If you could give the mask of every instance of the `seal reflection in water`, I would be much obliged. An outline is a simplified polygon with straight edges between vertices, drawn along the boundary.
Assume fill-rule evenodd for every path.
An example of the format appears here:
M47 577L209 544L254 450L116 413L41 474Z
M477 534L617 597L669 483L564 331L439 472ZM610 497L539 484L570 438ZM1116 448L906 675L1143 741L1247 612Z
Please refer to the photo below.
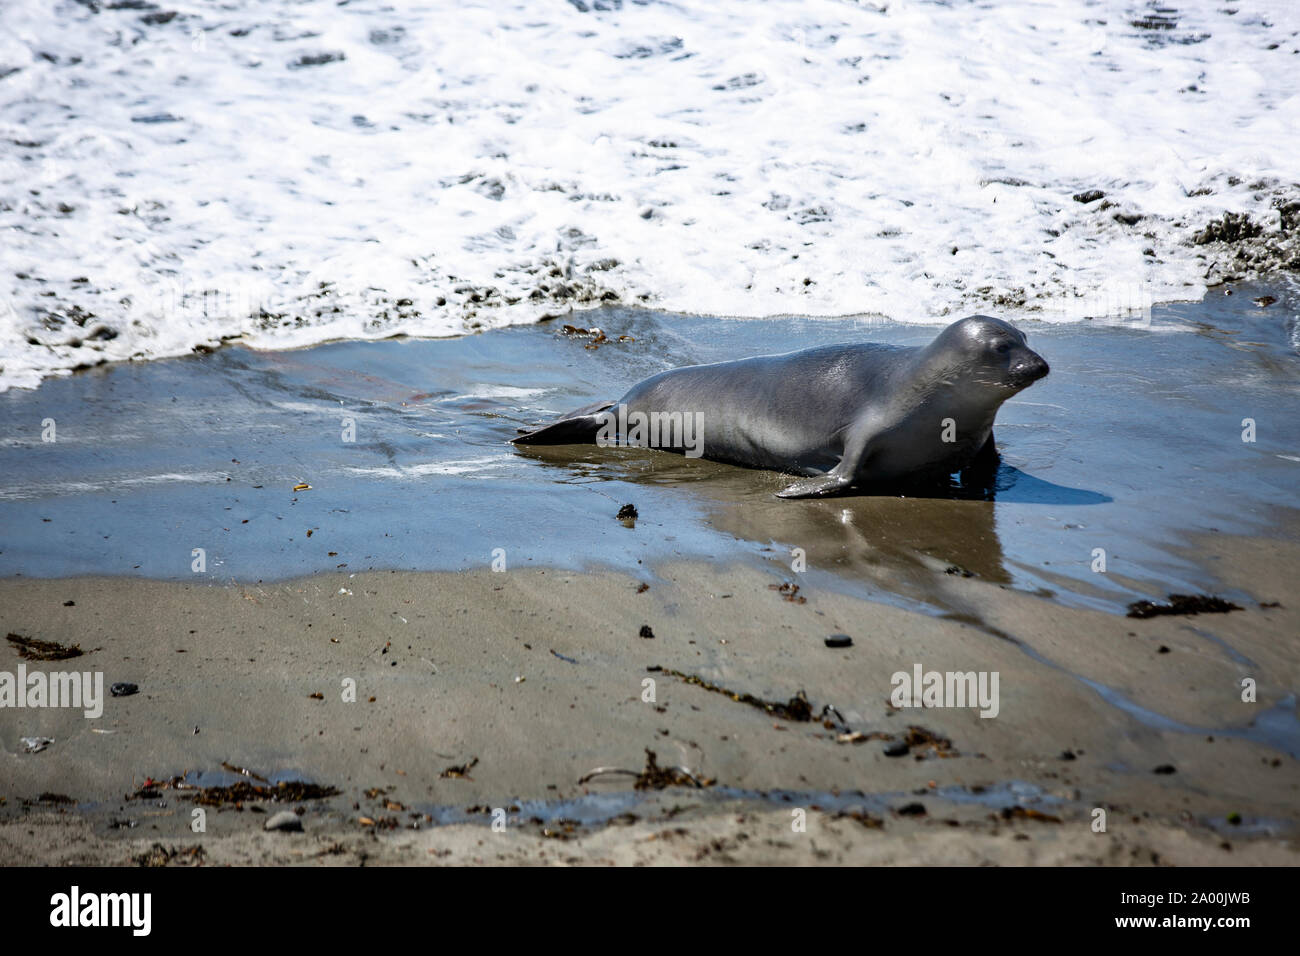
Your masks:
M513 440L519 444L624 444L647 445L749 467L770 469L804 477L778 493L785 498L820 497L857 489L925 486L943 483L954 473L997 464L992 428L995 416L1004 401L1049 373L1048 363L1027 346L1025 334L1003 320L975 315L949 325L926 347L902 347L871 343L831 345L782 354L669 370L638 383L617 401L587 406ZM686 422L699 423L700 434L691 439Z

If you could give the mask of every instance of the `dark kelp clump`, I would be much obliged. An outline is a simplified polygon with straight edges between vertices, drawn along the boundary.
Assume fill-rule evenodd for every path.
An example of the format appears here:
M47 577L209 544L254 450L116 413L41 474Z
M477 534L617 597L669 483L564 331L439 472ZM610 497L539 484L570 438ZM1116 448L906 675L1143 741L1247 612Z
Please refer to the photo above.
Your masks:
M285 802L299 802L326 798L338 795L341 791L332 786L298 782L281 782L277 784L257 784L246 781L241 781L226 787L212 787L199 789L194 799L197 804L215 806L260 801Z
M1005 821L1018 820L1029 820L1046 823L1054 823L1058 824L1062 822L1060 817L1018 805L1004 807L1000 812L1001 819Z
M701 779L678 767L660 767L657 763L657 753L646 748L646 766L635 780L634 790L659 790L675 786L708 787L714 782L710 779Z
M695 685L712 692L721 694L735 701L753 706L779 718L795 722L807 722L813 719L812 706L803 690L798 691L795 696L783 703L778 701L767 701L750 694L741 694L713 684L695 675L687 674L667 668L650 668L651 671L656 671L673 676L686 683Z
M468 774L479 761L477 757L473 757L467 764L449 766L440 773L440 777L444 778L459 779L471 779Z
M127 799L161 799L163 790L172 790L183 796L189 796L196 804L208 806L239 806L246 802L268 802L289 803L323 799L339 795L341 791L332 786L296 781L285 781L274 784L240 781L228 786L198 787L177 776L168 781L156 781L149 777L136 792L127 795Z
M13 645L21 657L27 660L44 661L51 661L62 660L82 656L84 652L79 645L66 646L54 642L25 637L15 633L9 632L6 639Z
M641 772L615 767L599 767L582 776L577 782L582 785L597 777L605 775L623 775L635 777L634 790L659 790L675 786L689 786L700 788L712 786L715 782L714 778L698 777L682 766L660 767L657 762L657 754L647 748L645 752L647 757L646 766Z
M906 734L901 738L910 750L932 750L937 757L959 756L958 752L954 750L951 741L925 728L915 725L908 725Z
M1199 246L1215 242L1234 243L1246 239L1256 238L1262 234L1264 226L1251 220L1247 214L1237 214L1228 211L1221 219L1211 221L1200 231L1195 234L1192 241Z
M769 584L767 589L776 591L782 595L783 600L791 603L802 604L806 603L807 598L799 594L800 586L787 581L780 584Z
M1242 610L1241 606L1217 597L1204 595L1187 595L1171 594L1167 605L1143 600L1128 605L1127 616L1131 618L1145 619L1163 615L1192 615L1206 613L1226 613L1237 610Z

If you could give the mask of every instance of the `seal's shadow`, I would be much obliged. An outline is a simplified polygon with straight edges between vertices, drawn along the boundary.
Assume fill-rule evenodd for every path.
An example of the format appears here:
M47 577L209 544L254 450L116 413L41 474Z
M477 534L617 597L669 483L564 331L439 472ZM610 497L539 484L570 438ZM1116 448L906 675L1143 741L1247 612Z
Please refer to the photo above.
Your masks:
M1004 462L999 462L991 472L974 478L965 475L937 485L855 489L846 496L860 495L943 499L1071 506L1093 505L1111 503L1114 499L1104 493L1062 485L1036 477Z
M893 489L858 489L832 497L798 500L780 499L775 493L791 481L789 476L641 448L600 448L593 446L515 446L518 453L548 467L563 484L616 482L673 488L704 509L707 523L714 529L767 547L783 563L789 560L775 545L803 549L809 566L825 569L930 603L946 604L942 586L948 576L972 574L994 583L1012 583L997 528L994 501L1065 505L1101 504L1112 500L1105 494L1054 484L993 458L940 486ZM682 518L680 513L655 517L665 527Z
M1062 485L1030 475L1010 465L1001 464L996 477L997 486L994 499L1002 501L1038 504L1075 505L1092 505L1112 503L1114 499L1105 493Z

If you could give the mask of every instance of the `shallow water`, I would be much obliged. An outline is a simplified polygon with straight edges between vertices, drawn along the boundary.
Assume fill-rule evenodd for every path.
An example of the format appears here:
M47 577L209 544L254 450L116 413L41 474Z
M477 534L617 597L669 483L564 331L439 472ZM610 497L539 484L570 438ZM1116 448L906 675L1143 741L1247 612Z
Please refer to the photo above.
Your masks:
M240 347L180 359L106 366L0 396L0 575L126 574L168 579L273 580L333 569L458 569L487 566L502 553L507 566L612 567L651 577L653 565L677 557L765 563L788 578L792 547L808 555L802 581L947 613L961 609L944 587L963 572L1070 604L1118 610L1135 599L1218 590L1214 571L1190 545L1189 535L1208 531L1270 535L1293 533L1300 462L1300 361L1290 345L1298 303L1287 295L1266 309L1252 303L1260 288L1237 287L1197 303L1156 307L1146 328L1021 323L1053 373L1003 406L995 433L1004 457L993 501L859 496L813 501L776 500L783 476L646 450L585 447L517 448L507 443L517 429L597 399L613 399L632 383L664 368L848 340L922 344L936 334L934 327L809 319L721 320L615 308L584 316L620 342L593 349L552 322L449 340L343 342L293 352L259 352ZM634 529L614 518L625 502L640 510ZM1107 574L1092 572L1096 547L1106 551ZM1245 417L1256 422L1256 442L1241 441ZM42 421L53 419L55 442L42 442ZM355 441L343 440L347 420L355 427Z

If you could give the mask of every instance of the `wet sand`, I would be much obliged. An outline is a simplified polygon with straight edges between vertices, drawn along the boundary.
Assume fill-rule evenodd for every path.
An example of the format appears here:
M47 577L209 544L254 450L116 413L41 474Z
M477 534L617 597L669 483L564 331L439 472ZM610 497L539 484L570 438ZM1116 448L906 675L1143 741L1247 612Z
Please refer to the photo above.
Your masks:
M6 436L0 506L0 630L85 649L85 656L27 668L96 670L141 692L109 700L97 721L71 710L0 710L0 862L128 863L153 847L202 847L206 862L1295 863L1300 616L1291 597L1300 548L1294 489L1300 438L1291 300L1258 310L1247 287L1212 302L1157 308L1149 328L1025 326L1054 373L1003 410L997 432L1004 459L993 501L947 497L775 501L780 476L630 449L511 450L513 429L607 394L659 367L854 338L920 343L935 330L793 319L736 323L611 309L570 320L637 340L593 349L550 324L445 342L344 343L291 354L228 349L187 360L111 366L0 397ZM305 834L263 833L255 806L208 808L206 833L190 831L193 790L167 788L130 800L148 778L214 787L242 779L222 764L269 778L330 784L339 795L300 803ZM999 672L1000 712L889 706L892 673L925 670ZM1230 614L1126 619L1126 604L1171 593L1218 593L1244 608ZM578 782L599 767L641 772L646 750L712 785L637 792L624 773ZM671 671L777 703L802 692L827 722L789 720L672 676ZM951 743L888 756L912 725ZM641 512L634 528L613 517L626 501ZM20 737L52 737L44 751L25 754ZM44 417L58 421L58 442L39 442ZM339 441L340 418L354 418L358 441ZM0 671L17 669L18 652L4 642ZM1258 421L1258 441L1241 442L1243 417ZM826 648L831 633L851 635L852 648ZM1255 702L1242 701L1242 678L1258 682ZM1095 547L1107 550L1107 572L1092 571ZM807 570L792 570L792 548L805 549ZM341 700L344 679L356 680L356 703ZM794 809L807 810L806 832L793 832ZM204 548L207 569L193 572L193 548ZM1106 832L1092 832L1095 809L1106 810Z
M550 571L333 574L271 585L212 586L104 578L0 582L0 628L84 647L85 657L27 667L103 669L106 682L136 681L139 694L110 700L98 721L67 710L5 711L0 861L128 863L158 842L169 848L203 847L207 862L457 862L566 861L1277 863L1299 863L1295 838L1297 725L1293 689L1300 681L1296 608L1258 608L1286 594L1300 547L1222 539L1205 544L1232 571L1224 581L1259 598L1245 610L1221 616L1135 620L1086 609L1066 609L969 578L964 589L985 617L962 623L811 587L803 604L787 601L762 571L691 564L666 565L645 592L625 574ZM338 797L301 802L305 834L261 833L278 804L208 807L205 834L191 832L194 790L166 789L128 800L145 782L184 774L197 787L237 782L223 764L280 779L306 780L339 788ZM890 707L891 675L916 663L933 670L998 670L1002 697L995 719L968 709ZM650 667L696 676L737 693L783 702L804 690L815 712L830 703L843 723L788 720ZM578 783L597 767L643 770L646 749L711 786L638 793L631 777L609 774ZM921 727L952 746L885 755L910 727ZM19 735L54 738L39 754L21 754ZM1240 701L1240 678L1260 675L1257 703ZM853 635L853 647L831 650L822 640L835 631ZM791 831L796 807L808 813L807 832ZM1106 810L1106 833L1091 830L1097 807ZM345 678L356 680L356 702L342 700ZM490 828L495 807L505 810L505 832ZM646 678L655 680L653 703L642 699ZM1147 716L1114 705L1120 696ZM463 778L442 774L472 764Z

